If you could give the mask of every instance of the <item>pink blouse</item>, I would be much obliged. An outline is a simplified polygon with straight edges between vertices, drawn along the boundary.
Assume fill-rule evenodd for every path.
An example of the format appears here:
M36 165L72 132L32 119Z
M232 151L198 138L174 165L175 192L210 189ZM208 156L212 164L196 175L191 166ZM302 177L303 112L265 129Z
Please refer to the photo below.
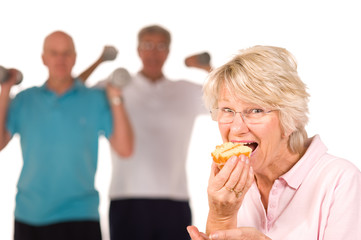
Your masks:
M273 240L295 240L299 239L306 240L352 240L361 239L361 171L349 161L328 154L327 149L317 134L312 139L310 146L305 154L292 169L275 181L270 193L267 213L261 201L260 194L255 182L247 193L238 214L238 227L255 227Z

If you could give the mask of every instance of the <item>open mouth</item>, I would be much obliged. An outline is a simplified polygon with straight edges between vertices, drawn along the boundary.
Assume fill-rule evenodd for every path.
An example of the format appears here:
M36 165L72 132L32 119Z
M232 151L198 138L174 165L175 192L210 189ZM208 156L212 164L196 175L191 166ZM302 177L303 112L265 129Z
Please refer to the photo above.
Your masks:
M258 146L258 143L254 142L250 142L248 143L243 143L244 146L248 146L249 147L253 150L251 151L254 152Z

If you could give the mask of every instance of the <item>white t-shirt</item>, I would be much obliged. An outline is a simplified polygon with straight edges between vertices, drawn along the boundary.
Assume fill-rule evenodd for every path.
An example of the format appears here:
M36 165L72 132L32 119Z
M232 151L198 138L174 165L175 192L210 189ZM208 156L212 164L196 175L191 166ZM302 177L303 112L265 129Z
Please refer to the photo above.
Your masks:
M193 125L198 115L208 113L202 101L202 86L188 81L171 81L165 78L153 83L146 79L142 74L139 73L132 78L132 82L123 89L124 102L135 134L135 146L133 155L129 158L123 159L112 151L112 176L109 194L111 199L138 198L185 200L189 199L186 174L186 162Z

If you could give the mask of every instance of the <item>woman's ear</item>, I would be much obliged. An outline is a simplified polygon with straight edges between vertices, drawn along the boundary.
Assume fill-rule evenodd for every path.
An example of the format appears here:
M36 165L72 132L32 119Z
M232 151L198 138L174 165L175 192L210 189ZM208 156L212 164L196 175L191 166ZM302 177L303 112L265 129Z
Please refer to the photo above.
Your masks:
M284 130L283 129L282 138L289 138L292 133L293 133L293 131L291 132L290 130L286 131L288 130Z

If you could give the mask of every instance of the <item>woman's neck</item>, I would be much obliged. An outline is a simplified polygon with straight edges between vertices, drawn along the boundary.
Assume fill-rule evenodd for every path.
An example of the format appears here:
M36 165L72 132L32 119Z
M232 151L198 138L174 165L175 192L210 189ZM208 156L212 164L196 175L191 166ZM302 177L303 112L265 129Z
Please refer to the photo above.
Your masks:
M275 181L281 176L288 172L299 160L303 154L295 153L288 152L288 154L281 156L276 160L271 162L267 167L256 172L255 173L255 180L258 188L261 195L261 199L265 209L267 210L269 194Z

